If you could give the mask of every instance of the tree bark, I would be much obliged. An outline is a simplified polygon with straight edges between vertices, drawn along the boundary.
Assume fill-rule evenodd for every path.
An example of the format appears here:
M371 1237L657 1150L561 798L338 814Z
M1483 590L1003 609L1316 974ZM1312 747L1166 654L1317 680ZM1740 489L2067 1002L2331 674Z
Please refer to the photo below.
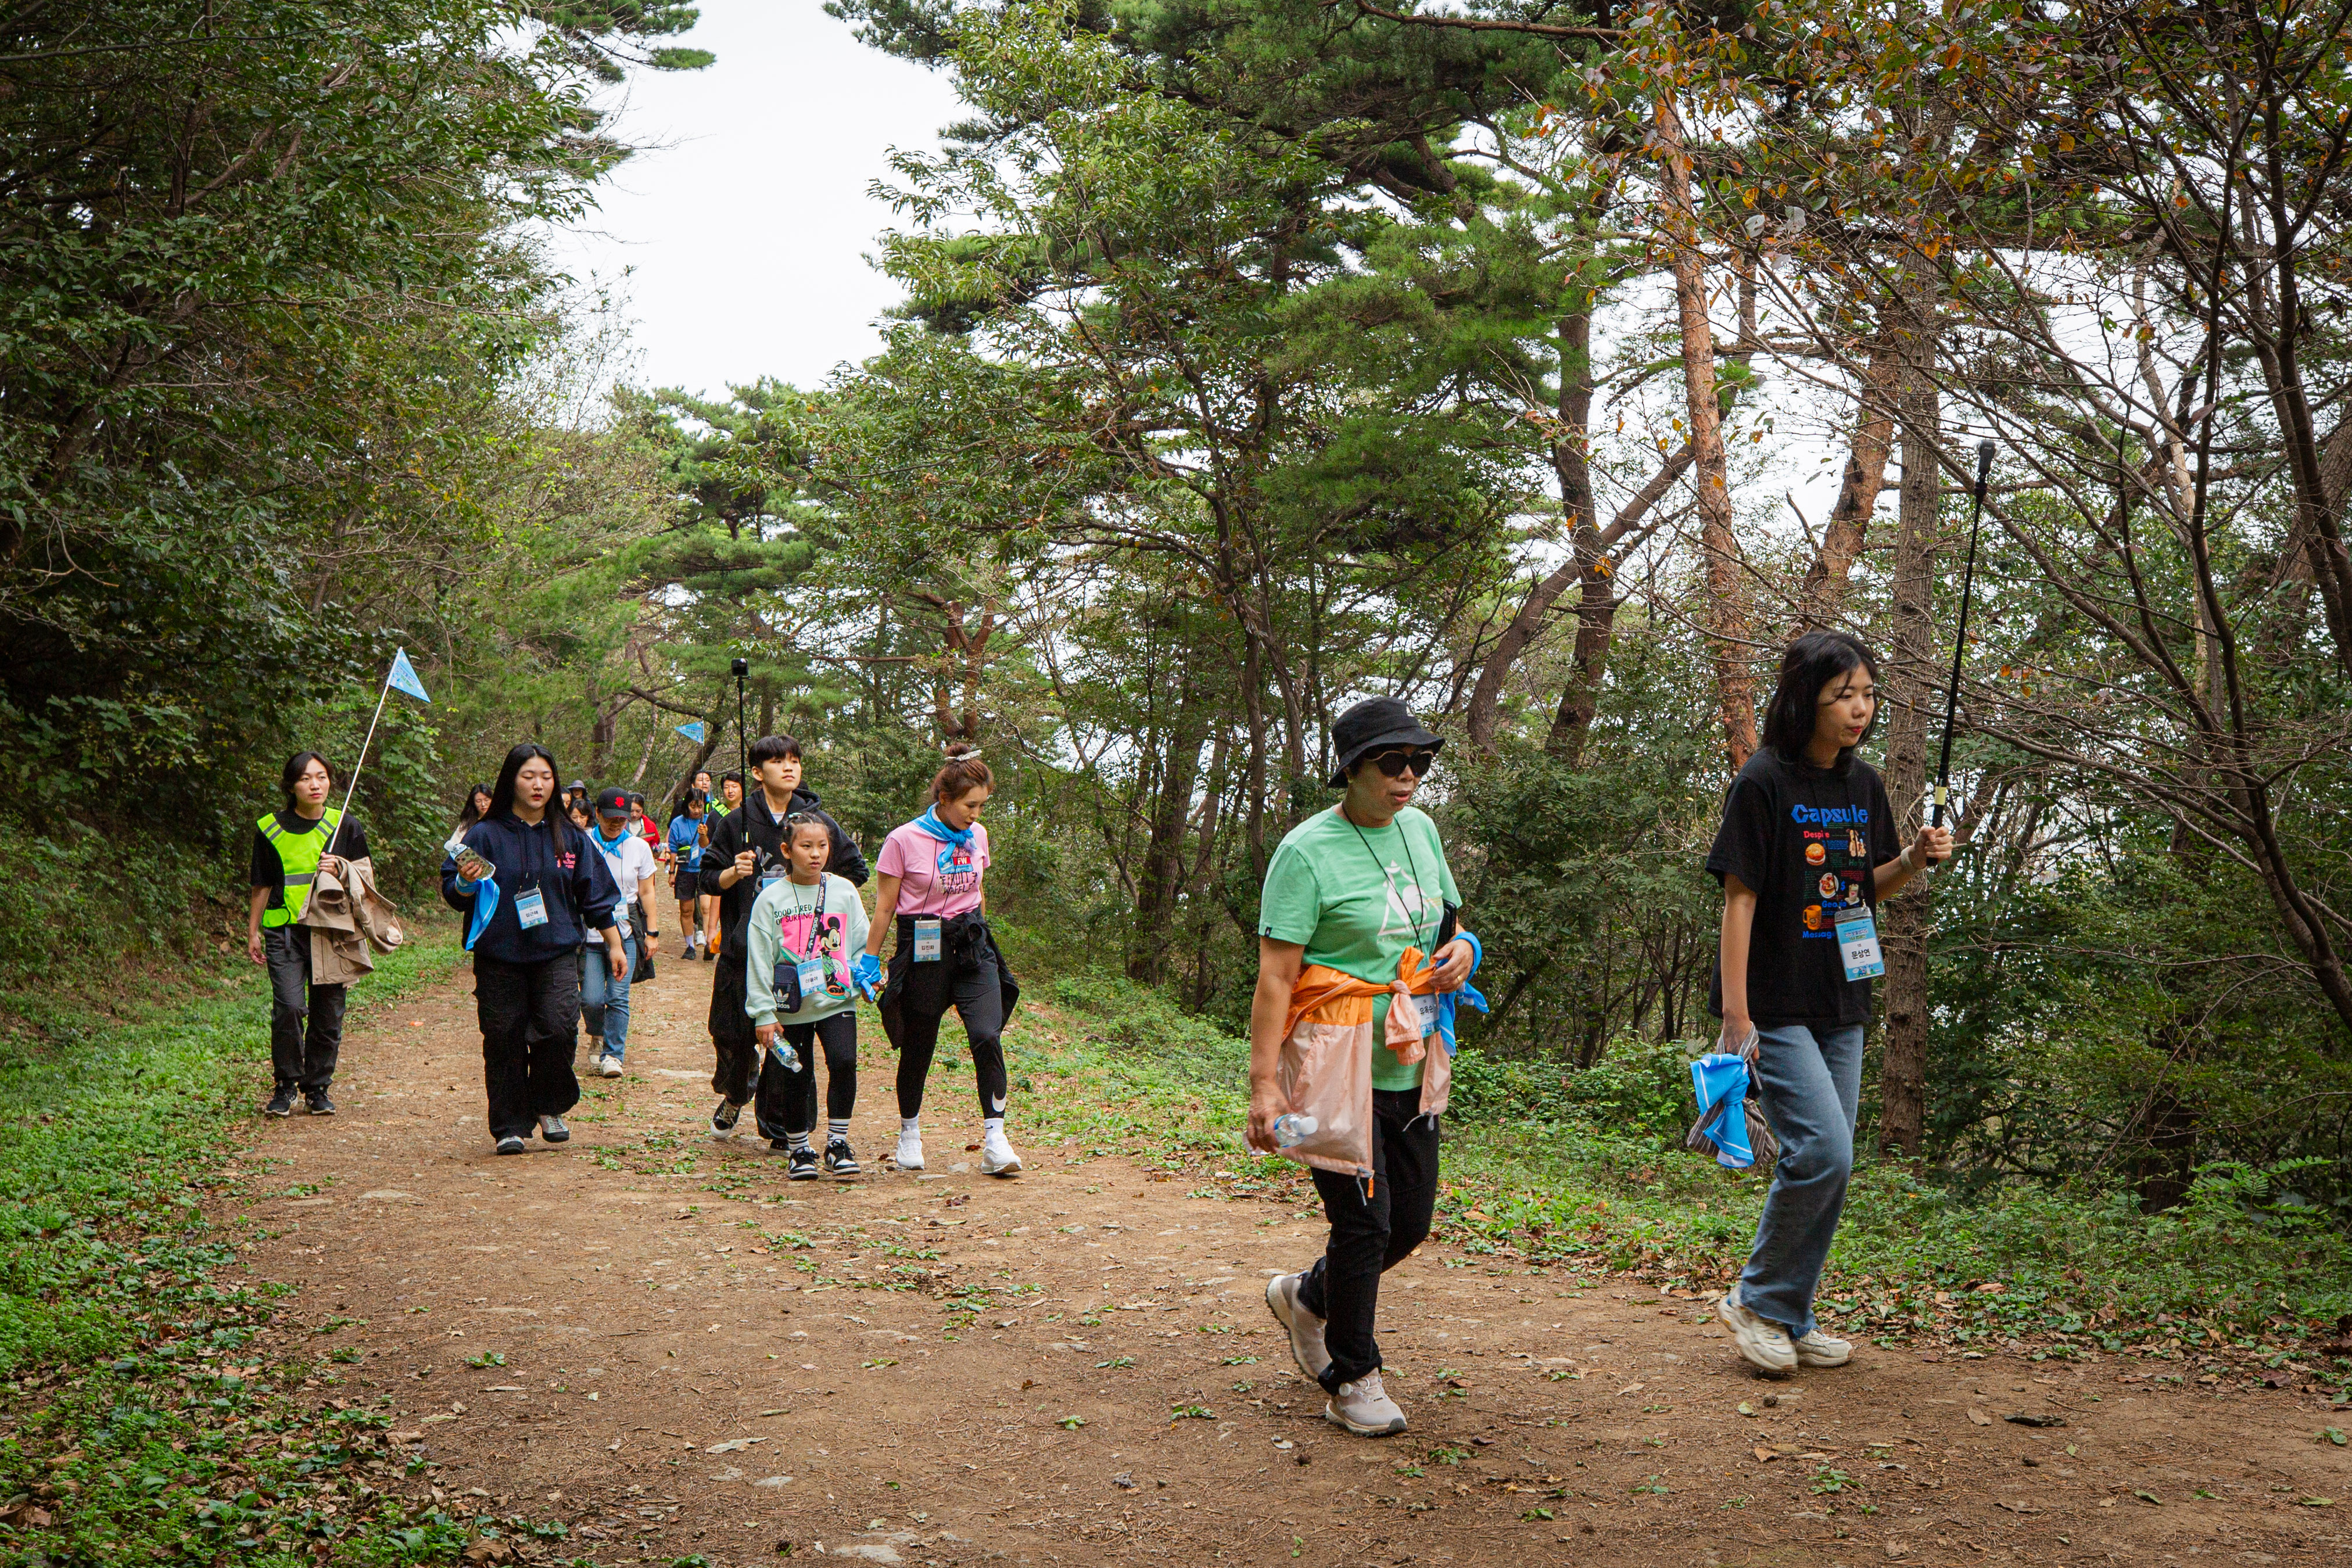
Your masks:
M1202 751L1206 740L1206 713L1194 685L1188 678L1181 685L1137 885L1134 924L1126 968L1130 980L1152 986L1162 981L1178 898L1188 880L1184 850Z
M1820 547L1801 583L1794 632L1826 627L1837 613L1845 593L1853 563L1861 554L1884 480L1894 433L1894 400L1898 360L1884 340L1874 344L1861 380L1855 430L1839 493L1828 520Z
M1724 446L1705 274L1690 180L1691 161L1671 90L1659 91L1654 109L1667 234L1671 247L1685 395L1707 594L1706 619L1713 647L1718 716L1730 768L1736 771L1757 747L1749 596L1738 548L1727 484L1727 455Z
M1907 841L1917 830L1917 805L1925 791L1928 710L1937 681L1932 597L1940 533L1939 397L1931 375L1938 329L1932 301L1913 296L1901 319L1899 402L1903 462L1894 588L1895 653L1888 674L1895 694L1887 746L1887 789L1896 812L1896 836ZM1925 1084L1928 1036L1927 938L1933 892L1928 878L1919 877L1902 894L1881 906L1881 940L1886 969L1880 1140L1885 1153L1916 1155L1924 1143Z

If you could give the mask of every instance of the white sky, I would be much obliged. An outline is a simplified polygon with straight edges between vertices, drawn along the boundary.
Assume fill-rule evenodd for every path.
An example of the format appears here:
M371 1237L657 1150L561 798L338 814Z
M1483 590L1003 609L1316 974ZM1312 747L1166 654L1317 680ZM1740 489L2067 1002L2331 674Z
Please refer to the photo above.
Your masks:
M616 107L619 134L647 150L625 163L603 186L601 211L553 245L556 262L579 279L617 285L635 325L633 382L712 393L766 374L808 386L879 350L874 321L898 293L866 261L876 234L893 224L888 205L867 195L893 145L930 151L940 128L960 117L949 78L864 47L815 0L704 0L700 23L677 43L712 50L718 63L698 73L635 72Z

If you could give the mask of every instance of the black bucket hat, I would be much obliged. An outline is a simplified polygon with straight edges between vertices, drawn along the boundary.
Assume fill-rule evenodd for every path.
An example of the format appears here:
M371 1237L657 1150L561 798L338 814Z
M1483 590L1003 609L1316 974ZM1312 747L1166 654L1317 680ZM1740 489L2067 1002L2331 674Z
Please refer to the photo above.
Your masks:
M1391 697L1375 697L1355 704L1340 715L1332 727L1332 744L1339 759L1328 787L1344 789L1349 769L1365 755L1385 747L1442 747L1444 739L1420 724L1402 700Z

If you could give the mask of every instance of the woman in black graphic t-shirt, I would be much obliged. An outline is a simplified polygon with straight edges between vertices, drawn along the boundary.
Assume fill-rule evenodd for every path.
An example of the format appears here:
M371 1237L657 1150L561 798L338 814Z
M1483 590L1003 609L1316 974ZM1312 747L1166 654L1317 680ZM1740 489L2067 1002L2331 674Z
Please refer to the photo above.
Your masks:
M1767 1372L1843 1364L1852 1348L1815 1327L1812 1296L1839 1220L1851 1169L1871 977L1885 971L1875 921L1877 904L1951 852L1949 829L1923 827L1906 848L1879 775L1854 755L1874 722L1876 662L1861 642L1839 632L1811 632L1786 649L1759 747L1734 779L1706 864L1727 893L1712 1008L1724 1019L1723 1049L1748 1056L1780 1154L1756 1240L1739 1283L1717 1304L1743 1356Z

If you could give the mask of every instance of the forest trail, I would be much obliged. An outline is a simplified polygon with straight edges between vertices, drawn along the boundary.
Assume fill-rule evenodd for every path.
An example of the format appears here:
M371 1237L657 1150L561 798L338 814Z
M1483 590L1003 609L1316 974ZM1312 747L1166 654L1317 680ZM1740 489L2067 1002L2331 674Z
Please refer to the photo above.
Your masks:
M462 970L357 1023L345 1047L341 1115L260 1126L243 1163L276 1193L244 1208L274 1234L245 1250L247 1274L292 1283L290 1338L360 1354L318 1398L391 1399L398 1446L440 1462L439 1493L572 1526L562 1552L609 1563L699 1560L724 1568L823 1552L886 1563L1106 1563L1775 1564L2346 1561L2352 1469L2306 1397L2155 1385L2120 1361L1940 1360L1864 1344L1850 1367L1776 1385L1749 1375L1700 1303L1624 1281L1505 1270L1433 1242L1390 1277L1380 1332L1411 1432L1372 1443L1328 1427L1261 1301L1266 1275L1309 1260L1320 1234L1294 1207L1205 1197L1024 1127L1017 1094L1010 1125L1030 1168L1013 1181L980 1176L968 1064L943 1050L925 1113L931 1172L919 1178L884 1166L896 1126L887 1053L867 1012L855 1141L869 1174L793 1186L763 1142L709 1140L708 966L669 959L638 999L626 1078L587 1082L570 1145L497 1159L486 1138L469 972ZM1024 1005L1012 1034L1052 1027L1051 1010Z

